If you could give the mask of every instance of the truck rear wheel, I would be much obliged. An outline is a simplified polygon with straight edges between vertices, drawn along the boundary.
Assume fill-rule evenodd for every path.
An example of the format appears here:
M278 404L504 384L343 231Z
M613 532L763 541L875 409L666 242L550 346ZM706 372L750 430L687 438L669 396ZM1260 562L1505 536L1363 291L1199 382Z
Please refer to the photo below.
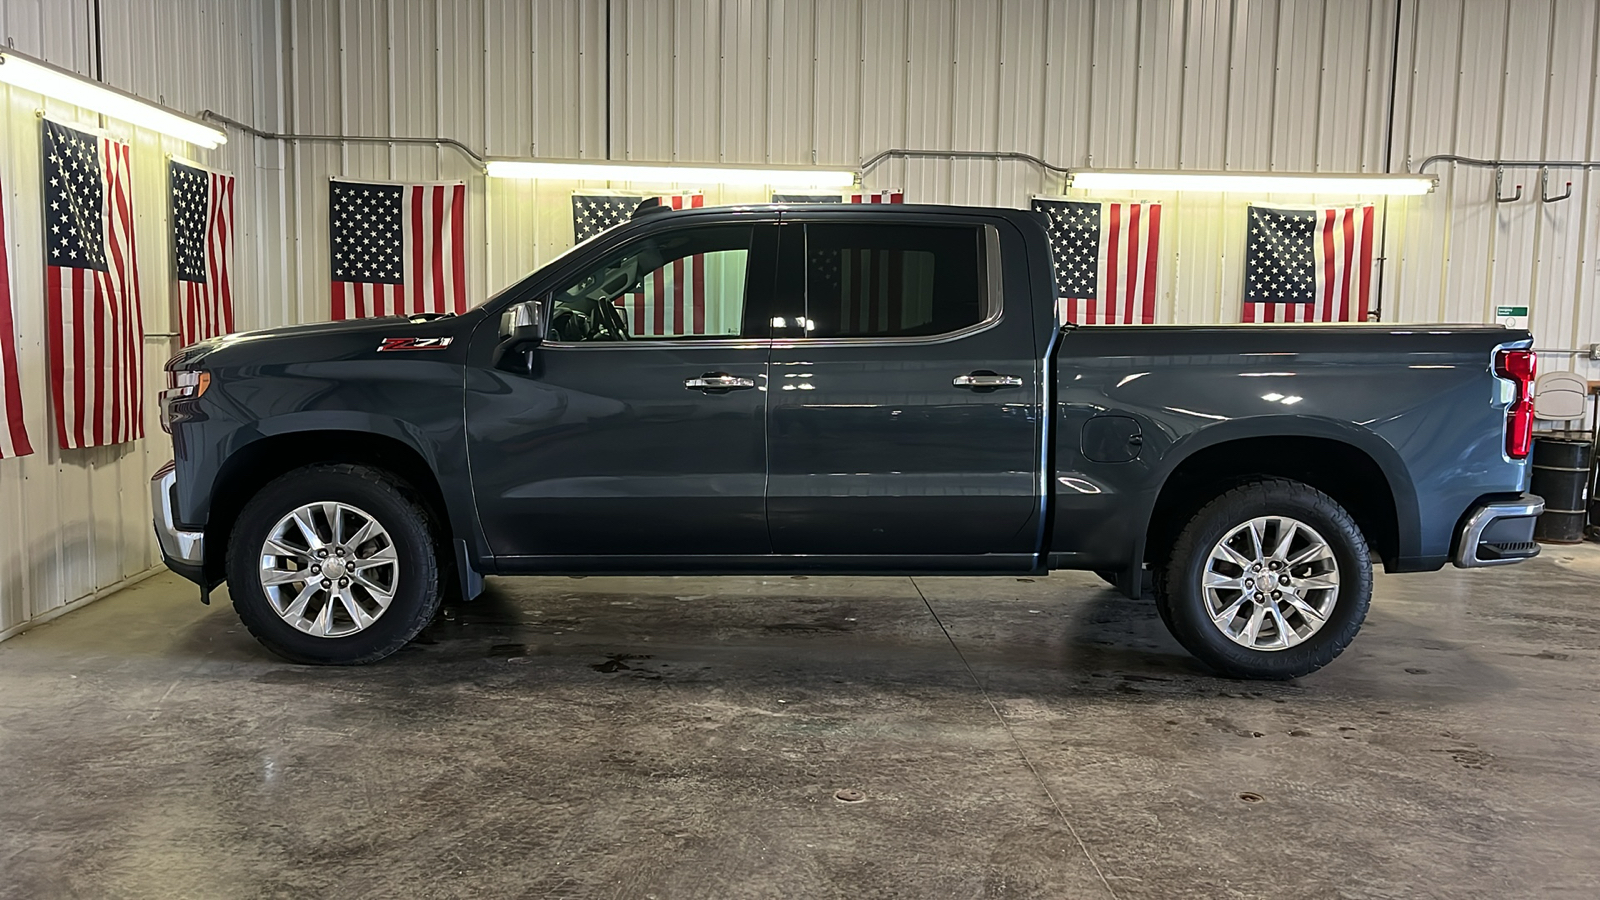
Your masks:
M1259 679L1288 679L1312 673L1337 657L1357 634L1369 607L1372 585L1371 563L1366 542L1351 516L1330 497L1300 482L1265 478L1236 487L1204 506L1178 535L1168 564L1158 573L1157 601L1163 618L1175 638L1196 657L1226 676Z
M425 511L408 497L409 490L386 473L371 467L326 463L292 471L265 486L242 510L230 538L227 563L229 591L235 608L249 631L268 649L290 661L304 664L349 665L372 663L397 651L421 631L438 611L441 597L436 547Z

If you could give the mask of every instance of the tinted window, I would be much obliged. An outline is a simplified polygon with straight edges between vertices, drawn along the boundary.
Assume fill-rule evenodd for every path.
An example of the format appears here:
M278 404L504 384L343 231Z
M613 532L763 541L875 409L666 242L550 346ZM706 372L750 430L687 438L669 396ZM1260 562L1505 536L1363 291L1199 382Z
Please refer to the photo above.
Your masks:
M751 226L739 225L676 230L630 242L566 287L553 293L549 323L549 339L566 342L715 338L740 336L746 302L746 276L752 233Z
M925 336L946 333L977 324L987 316L982 267L982 230L976 227L807 224L806 229L806 336L815 338Z

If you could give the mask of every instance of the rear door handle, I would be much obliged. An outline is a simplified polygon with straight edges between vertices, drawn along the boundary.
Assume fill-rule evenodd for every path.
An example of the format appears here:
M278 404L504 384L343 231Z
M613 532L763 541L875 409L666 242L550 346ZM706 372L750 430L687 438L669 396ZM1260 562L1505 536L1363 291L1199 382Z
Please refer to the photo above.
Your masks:
M1010 387L1020 387L1024 383L1022 377L998 374L987 371L976 371L965 375L956 376L953 380L953 386L979 391L990 391L1001 388Z
M755 379L718 372L710 372L698 377L692 377L684 380L685 389L698 390L708 393L724 393L734 390L750 389L755 387Z

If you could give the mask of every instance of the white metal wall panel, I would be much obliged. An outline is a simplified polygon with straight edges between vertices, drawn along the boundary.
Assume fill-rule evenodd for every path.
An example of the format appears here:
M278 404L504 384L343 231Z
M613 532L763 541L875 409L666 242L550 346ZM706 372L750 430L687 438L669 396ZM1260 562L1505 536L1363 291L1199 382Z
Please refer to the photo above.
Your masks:
M1304 172L1317 170L1316 135L1322 84L1324 0L1284 0L1279 7L1274 78L1276 87L1270 139L1272 143L1271 168L1275 170Z
M812 163L814 144L814 106L817 101L814 47L816 12L814 0L773 0L769 12L766 44L767 70L771 73L767 80L765 144L765 161L775 164L795 165Z
M1048 3L1043 0L1007 0L999 6L998 23L999 58L995 102L994 135L986 149L1006 148L1045 157L1046 101L1050 80L1047 34ZM1029 163L1009 162L990 167L996 170L992 203L1004 206L1027 207L1031 195L1044 189L1040 173Z
M1134 167L1173 170L1179 167L1179 154L1184 116L1184 75L1189 61L1184 52L1184 0L1142 3L1135 56L1137 98L1133 120Z
M853 155L897 147L913 147L907 136L909 81L907 75L908 34L906 2L858 3L860 68L859 87L859 146L851 149ZM907 163L892 159L864 178L865 187L874 190L906 186Z
M1097 3L1094 8L1091 54L1092 77L1087 86L1088 101L1091 107L1087 131L1090 154L1079 164L1099 168L1126 168L1137 164L1134 151L1135 123L1137 118L1140 21L1144 3Z
M664 126L671 136L670 155L653 158L714 163L722 158L723 127L720 97L724 60L721 53L679 52L673 55L672 79L677 83L674 93L679 108ZM672 35L690 47L720 47L723 22L720 7L713 3L675 3Z
M1179 148L1175 168L1220 169L1225 161L1229 99L1230 36L1232 4L1224 0L1196 0L1188 5L1181 53L1183 72L1178 135Z
M1242 0L1233 4L1229 61L1227 73L1228 105L1222 120L1226 154L1219 167L1251 171L1265 171L1272 167L1275 107L1278 7L1276 3Z
M861 144L861 102L863 70L861 11L856 0L816 0L813 30L814 83L813 164L829 166L855 165Z
M1372 26L1379 23L1379 31L1387 31L1388 22L1374 23L1376 11L1369 4L1329 2L1323 10L1323 31L1319 55L1321 70L1317 79L1318 95L1315 119L1309 124L1315 131L1315 160L1319 170L1338 172L1362 172L1371 148L1365 143L1367 119L1365 105L1369 98L1368 84L1370 55L1365 50L1373 33ZM1378 76L1387 82L1386 67Z
M160 560L151 527L147 485L150 473L171 456L169 439L160 431L153 394L165 381L160 368L170 354L172 288L169 267L166 166L169 153L234 173L240 179L240 243L257 241L262 222L246 208L269 182L274 196L283 192L272 171L257 170L254 142L241 138L210 152L18 90L0 88L4 135L0 140L0 177L6 209L21 379L33 456L0 461L0 549L0 636L152 569ZM136 246L145 332L146 439L116 446L72 451L56 450L49 400L45 338L43 249L38 117L40 109L59 120L105 131L132 146ZM106 0L100 5L105 43L99 54L107 82L194 114L208 107L234 117L251 118L256 94L258 4L247 0ZM87 3L53 0L0 1L0 28L18 49L92 76L96 58ZM242 298L257 279L253 254L240 252L237 276ZM252 324L252 304L241 302L241 320Z
M916 148L944 148L952 146L954 139L953 115L955 35L955 0L915 0L909 4L907 16L905 146ZM953 196L952 163L948 160L909 160L904 187L909 195L918 198Z
M1496 155L1516 159L1534 159L1543 156L1546 90L1548 82L1551 17L1549 3L1524 3L1507 7L1501 113ZM1497 305L1540 307L1531 294L1536 268L1535 240L1542 204L1538 199L1538 173L1522 170L1517 180L1525 183L1523 202L1496 205L1491 262L1490 285L1480 317L1491 318Z
M1042 158L1060 165L1087 161L1090 155L1091 122L1095 109L1092 99L1095 95L1095 57L1092 44L1096 31L1096 8L1090 4L1067 4L1051 3L1046 6L1046 46L1045 65L1040 75L1044 83L1043 144L1039 149ZM1058 193L1061 183L1060 175L1043 178L1039 189L1045 193Z
M768 81L769 4L764 0L721 0L722 22L721 54L724 68L717 114L720 120L722 140L718 160L760 162L767 161ZM781 72L779 77L792 77L793 73Z

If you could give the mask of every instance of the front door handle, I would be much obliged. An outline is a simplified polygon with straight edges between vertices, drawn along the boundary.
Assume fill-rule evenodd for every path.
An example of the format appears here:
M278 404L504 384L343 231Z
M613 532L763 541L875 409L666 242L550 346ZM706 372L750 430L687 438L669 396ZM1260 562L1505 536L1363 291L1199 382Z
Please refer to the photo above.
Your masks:
M1022 377L998 374L985 370L981 370L964 375L956 376L952 381L953 386L984 392L1007 387L1020 387L1024 383Z
M698 377L692 377L684 380L685 389L698 390L708 393L724 393L734 390L750 389L755 387L755 379L718 372L710 372Z

